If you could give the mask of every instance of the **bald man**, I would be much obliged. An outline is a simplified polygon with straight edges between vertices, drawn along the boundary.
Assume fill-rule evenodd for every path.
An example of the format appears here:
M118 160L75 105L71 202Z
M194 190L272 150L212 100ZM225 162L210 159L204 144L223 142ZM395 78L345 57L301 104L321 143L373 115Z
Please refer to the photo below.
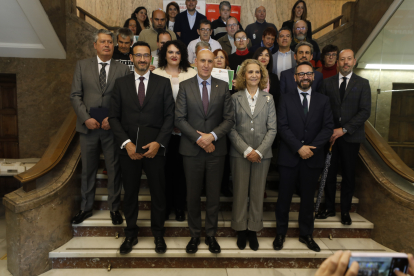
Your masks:
M233 108L227 82L211 77L211 72L213 68L214 55L209 49L203 49L197 53L195 62L198 72L196 76L180 83L180 86L176 101L175 118L175 126L181 130L182 135L179 152L183 157L184 168L187 185L188 224L190 229L191 239L186 248L187 253L196 253L200 242L202 222L201 217L200 199L203 186L203 178L206 177L206 210L205 227L206 237L205 242L209 247L210 253L220 253L221 249L215 238L217 228L221 182L227 150L226 135L234 125Z
M262 6L261 6L257 8L256 8L255 12L256 22L253 23L247 26L245 31L251 41L252 45L254 46L261 43L262 37L263 32L266 28L271 27L278 31L276 27L273 23L269 23L265 21L266 15L266 8Z
M142 30L139 36L138 41L142 41L147 43L150 45L151 51L156 51L158 48L157 41L157 37L159 30L165 30L166 22L166 15L164 11L160 10L156 10L152 12L152 16L151 21L153 26L149 29ZM171 36L172 40L176 40L177 38L174 32L170 30L166 30Z

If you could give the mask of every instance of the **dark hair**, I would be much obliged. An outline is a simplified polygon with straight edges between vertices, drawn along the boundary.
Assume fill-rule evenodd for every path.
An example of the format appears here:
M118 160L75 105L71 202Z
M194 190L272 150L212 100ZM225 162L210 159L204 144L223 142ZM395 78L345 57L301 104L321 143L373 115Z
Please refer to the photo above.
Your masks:
M137 26L136 27L136 33L133 35L137 35L139 34L138 32L138 28L141 28L138 26L140 26L137 20L138 19L132 18L130 18L126 20L123 27L128 28L129 26L129 21L133 20L135 21Z
M334 52L334 50L337 54L337 56L336 60L338 60L339 54L339 48L335 45L330 44L328 45L327 45L322 49L321 58L322 56L321 61L324 66L325 62L325 55L330 52Z
M202 24L207 25L209 25L211 30L212 26L212 25L211 21L205 18L203 19L201 19L199 23L199 29L200 29Z
M221 1L219 5L219 12L223 6L228 6L230 9L231 11L231 3L230 5L229 1Z
M262 37L268 35L274 36L276 39L277 35L277 31L272 27L269 27L265 29L262 34Z
M157 42L159 42L159 36L163 34L168 34L170 37L172 41L172 37L171 35L167 30L159 28L160 29L155 30L158 32L157 35Z
M291 12L291 17L290 21L294 21L295 17L295 10L296 6L300 3L303 3L304 7L304 9L303 13L301 17L301 20L306 20L307 18L307 7L305 1L301 0L298 0L294 5Z
M267 50L269 54L269 62L266 68L269 72L272 72L273 66L273 60L271 51L266 47L259 47L254 53L252 57L254 59L258 60L258 59L260 55L263 51Z
M175 2L171 2L167 5L166 10L166 20L168 21L170 20L168 12L170 7L170 6L174 6L177 10L177 16L179 12L180 14L180 9L178 4Z
M293 38L292 35L293 37L292 30L291 29L285 26L286 27L282 27L277 33L277 40L279 37L279 35L281 31L289 31L291 36L291 38Z
M217 50L213 51L213 53L215 56L216 57L220 51L221 52L222 52L225 58L225 68L229 67L229 65L228 54L222 49L215 49Z
M179 64L180 71L181 70L187 72L187 69L191 66L188 60L188 53L187 48L185 44L179 40L174 40L170 41L167 41L160 50L158 54L159 60L158 59L158 64L159 68L164 69L165 69L168 63L167 62L166 56L167 50L170 45L174 45L180 51L181 55L181 60Z
M151 54L151 49L148 43L147 43L143 41L138 41L132 45L131 49L130 53L131 51L131 55L132 54L135 52L133 51L135 47L140 46L145 46L149 48Z
M309 61L303 61L296 65L295 69L295 73L297 73L297 69L299 66L306 65L310 66L312 68L312 72L314 72L314 69L312 65Z
M147 9L143 6L139 6L141 7L137 7L133 13L131 14L131 18L132 18L136 19L137 23L137 34L135 35L139 35L142 30L141 26L138 21L136 14L137 13L143 9L145 9L147 12L147 16L144 22L144 27L146 27L146 28L150 26L149 18L148 17L148 13Z
M240 29L236 31L233 37L234 41L235 39L236 34L240 33L241 32L245 33L245 34L248 39L247 35L246 31L245 31L241 29Z

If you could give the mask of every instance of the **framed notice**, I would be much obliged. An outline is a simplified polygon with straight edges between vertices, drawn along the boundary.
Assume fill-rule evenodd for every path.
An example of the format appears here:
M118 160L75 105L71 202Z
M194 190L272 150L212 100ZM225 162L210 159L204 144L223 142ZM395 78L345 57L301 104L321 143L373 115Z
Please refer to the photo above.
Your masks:
M175 1L167 0L163 0L163 10L166 11L166 9L167 5L171 2L175 2L179 5L180 9L180 12L182 12L186 10L187 9L185 3L187 1L183 0ZM204 15L206 14L206 1L204 0L198 0L197 7L196 5L196 10L200 13Z

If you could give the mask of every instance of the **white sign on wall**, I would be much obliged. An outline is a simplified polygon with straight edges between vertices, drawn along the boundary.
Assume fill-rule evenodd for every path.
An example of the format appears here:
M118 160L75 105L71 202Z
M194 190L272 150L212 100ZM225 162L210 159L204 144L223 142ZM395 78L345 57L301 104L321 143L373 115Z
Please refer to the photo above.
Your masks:
M186 10L185 0L178 1L164 0L163 1L163 10L166 11L166 9L167 5L171 2L175 2L179 5L180 9L180 12L182 12ZM206 1L204 0L198 0L197 7L196 5L196 10L200 13L204 15L206 14Z

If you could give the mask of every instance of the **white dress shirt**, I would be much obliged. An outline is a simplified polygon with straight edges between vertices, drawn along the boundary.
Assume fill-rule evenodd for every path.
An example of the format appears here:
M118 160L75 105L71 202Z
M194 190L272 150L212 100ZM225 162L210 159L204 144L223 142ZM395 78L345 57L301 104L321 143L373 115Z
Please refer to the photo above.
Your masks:
M203 91L203 86L202 82L204 81L197 73L197 79L199 86L200 93L201 99L202 101ZM208 100L210 104L211 85L211 76L205 81L207 82L206 85L208 93ZM215 140L216 141L218 140L217 135L213 132L209 132L214 136ZM201 136L196 140L198 141L201 137Z
M339 72L339 87L340 87L343 81L343 77L345 77ZM345 88L345 90L353 73L352 71L351 73L346 76L344 76L348 79L346 79L347 82Z
M302 89L297 88L298 90L299 95L301 102L302 106L303 105L303 101L304 97L300 94L303 93L307 93L308 95L306 96L308 103L308 113L309 111L311 96L312 87L311 89L310 87L308 91L305 91L307 92L300 90Z
M254 114L255 106L256 106L259 93L259 89L258 88L255 94L252 98L249 92L245 89L246 96L248 101L252 116ZM244 158L247 158L247 156L252 150L253 152L253 148L249 146L244 152ZM262 154L257 150L255 150L256 152L260 157L261 158L263 158Z
M106 82L108 79L109 71L111 60L110 58L108 61L104 62L97 56L98 66L98 76L100 73L101 68L102 70L102 65L99 63L107 63L106 67L105 65L106 77Z
M194 26L196 18L197 12L196 10L192 16L188 11L187 9L187 18L189 22L190 29L192 30Z
M291 55L292 57L292 52L291 50L287 51L289 52L283 53L279 51L278 50L276 54L278 55L277 60L277 74L280 81L280 75L282 71L292 68L292 60Z
M195 47L197 43L201 41L201 39L199 38L190 42L187 48L188 52L188 62L189 60L190 64L193 64L196 57ZM217 49L222 49L222 48L219 42L215 40L210 37L209 41L208 42L211 48L212 53L213 52Z

